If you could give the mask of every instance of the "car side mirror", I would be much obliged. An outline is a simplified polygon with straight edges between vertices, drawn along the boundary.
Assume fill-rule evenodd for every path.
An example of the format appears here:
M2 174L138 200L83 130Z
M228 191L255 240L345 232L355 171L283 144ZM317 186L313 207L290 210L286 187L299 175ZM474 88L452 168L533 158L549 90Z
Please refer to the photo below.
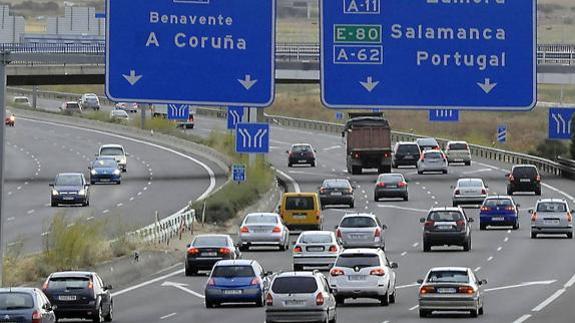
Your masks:
M423 284L424 280L422 279L418 279L416 282L419 284Z
M450 186L451 189L455 189L455 186L453 185Z
M575 210L571 210L570 213L575 214Z
M474 221L474 219L473 218L469 218L468 221L468 222L473 223Z
M272 276L274 273L272 271L268 271L264 273L264 276Z
M508 178L512 175L509 173L508 173L504 176Z
M129 153L125 153L125 156L128 157L131 155Z
M383 223L382 228L383 230L387 230L388 228L388 226L384 224Z
M426 218L420 218L420 223L425 223L426 222Z
M284 151L287 153L285 154L289 154L289 150Z
M338 225L337 225L333 227L335 228L333 229L338 229Z
M412 180L405 178L405 182L408 183Z
M479 284L482 285L486 285L487 284L487 280L485 279L483 279L479 281Z
M191 243L187 243L186 246L186 248L190 248L191 247Z
M344 138L345 136L345 131L341 133L341 137Z
M292 240L292 244L294 247L297 243L298 242L294 240L293 242Z
M90 166L88 166L88 170L91 170L93 168Z
M54 187L55 186L54 183L50 183L49 186L50 187Z
M518 209L521 205L520 204L516 204L516 206Z
M398 263L392 262L390 264L390 268L395 269L399 268L398 267Z
M533 214L534 213L534 209L529 209L528 212L529 214Z
M106 291L111 290L113 289L112 285L107 285L102 288Z
M86 182L85 187L90 187L90 185L91 184L87 183Z

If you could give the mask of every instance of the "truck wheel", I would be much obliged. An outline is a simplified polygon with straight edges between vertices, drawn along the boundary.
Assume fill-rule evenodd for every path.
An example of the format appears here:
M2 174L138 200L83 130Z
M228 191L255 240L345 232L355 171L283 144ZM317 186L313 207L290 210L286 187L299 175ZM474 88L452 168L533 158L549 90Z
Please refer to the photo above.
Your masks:
M357 175L362 173L362 168L357 166L352 166L352 173L353 175Z

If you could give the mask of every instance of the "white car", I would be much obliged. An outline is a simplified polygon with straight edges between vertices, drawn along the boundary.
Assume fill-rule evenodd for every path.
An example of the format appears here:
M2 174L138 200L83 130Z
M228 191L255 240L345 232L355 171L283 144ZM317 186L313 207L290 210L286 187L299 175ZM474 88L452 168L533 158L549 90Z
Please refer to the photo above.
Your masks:
M124 122L129 122L130 118L127 112L123 110L111 110L109 116L111 120L118 120Z
M420 159L417 165L417 170L418 174L422 174L425 172L441 172L446 175L448 171L448 164L447 159L444 153L440 150L427 150L423 151Z
M304 231L299 236L295 243L293 250L293 267L294 271L300 271L304 269L304 267L332 267L342 249L337 240L334 233L330 231Z
M289 231L278 214L274 213L250 213L245 216L240 226L239 233L239 242L241 250L248 250L252 246L278 246L281 251L289 249Z
M28 107L32 107L32 105L27 96L15 96L13 99L13 103L17 105Z
M79 103L81 106L83 110L90 109L97 111L100 110L100 103L99 99L97 95L93 93L87 93L82 95L79 101Z
M329 278L329 284L334 293L337 304L343 304L346 298L370 298L379 300L384 307L391 303L395 303L396 297L396 276L394 269L398 268L397 264L389 261L384 252L380 249L345 249L338 257L334 266L330 271Z
M462 163L467 166L471 166L471 154L468 143L464 141L451 141L446 144L445 153L446 157L449 164L454 163Z
M97 157L112 156L114 157L120 168L123 172L127 172L127 157L128 155L122 145L114 144L105 144L100 147L98 154L96 154Z
M456 186L452 186L453 192L453 196L452 198L454 208L459 205L482 205L484 200L488 195L488 187L481 178L463 178L458 180Z

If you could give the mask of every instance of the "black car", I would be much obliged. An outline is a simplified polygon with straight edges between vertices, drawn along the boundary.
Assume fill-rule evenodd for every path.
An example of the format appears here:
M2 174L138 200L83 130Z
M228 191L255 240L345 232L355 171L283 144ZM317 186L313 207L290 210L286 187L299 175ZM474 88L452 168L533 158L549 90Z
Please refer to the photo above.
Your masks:
M423 240L423 252L430 252L432 246L449 246L453 245L462 246L464 251L469 251L471 248L471 227L470 223L473 222L473 218L468 218L462 209L458 207L443 207L439 208L432 208L426 217L420 219L420 223L424 223Z
M82 173L61 173L56 176L54 183L48 184L51 188L51 206L55 207L61 204L80 204L83 206L88 206L90 202L90 195L89 184Z
M537 196L541 195L541 177L536 166L532 165L515 165L512 169L511 173L506 175L508 179L507 190L507 195L513 195L516 191L525 192L534 192Z
M351 208L355 207L354 206L354 188L347 179L325 179L319 189L319 194L320 200L322 207L329 205L347 205Z
M215 263L221 260L233 260L241 258L241 254L240 252L229 235L208 234L204 235L199 235L187 246L187 250L185 262L185 276L191 276L197 274L199 270L206 270L211 271Z
M420 148L418 144L414 142L398 142L394 147L392 165L393 168L396 168L400 166L417 166L417 162L420 158L421 152Z
M288 155L288 167L292 167L293 165L300 164L308 164L312 167L315 167L316 163L316 152L310 144L295 144L291 146L290 150L286 151Z
M36 288L30 288L19 287L15 288L0 288L0 322L38 323L53 323L57 321L54 312L55 307L51 305L51 303L42 291Z
M45 282L42 289L52 304L56 306L55 313L58 320L65 318L82 319L88 319L94 322L112 321L113 311L113 301L111 291L112 287L103 283L101 278L95 272L91 272L69 271L71 272L62 272L52 273Z

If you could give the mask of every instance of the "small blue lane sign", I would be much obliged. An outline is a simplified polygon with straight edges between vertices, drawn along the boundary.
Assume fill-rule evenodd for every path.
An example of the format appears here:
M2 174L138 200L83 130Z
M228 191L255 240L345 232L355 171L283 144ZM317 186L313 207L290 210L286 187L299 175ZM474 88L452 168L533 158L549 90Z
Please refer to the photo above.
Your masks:
M549 111L549 128L548 132L549 136L549 139L560 140L568 140L572 138L573 122L573 118L575 114L575 108L551 108Z
M167 111L168 119L171 120L187 120L189 116L190 106L185 104L168 104Z
M232 173L233 181L238 183L247 181L246 180L246 166L243 164L233 164L232 167Z
M502 124L497 127L497 141L500 143L505 143L507 140L507 125Z
M238 123L236 129L236 153L269 153L269 145L270 133L269 124L265 123Z
M231 130L235 129L237 124L243 122L244 113L244 109L245 108L241 107L230 106L229 108L228 106L227 123L227 129Z
M343 120L343 113L341 112L336 112L335 115L335 119L338 120Z
M455 109L433 109L429 110L429 121L434 122L458 122L459 120L459 110Z

